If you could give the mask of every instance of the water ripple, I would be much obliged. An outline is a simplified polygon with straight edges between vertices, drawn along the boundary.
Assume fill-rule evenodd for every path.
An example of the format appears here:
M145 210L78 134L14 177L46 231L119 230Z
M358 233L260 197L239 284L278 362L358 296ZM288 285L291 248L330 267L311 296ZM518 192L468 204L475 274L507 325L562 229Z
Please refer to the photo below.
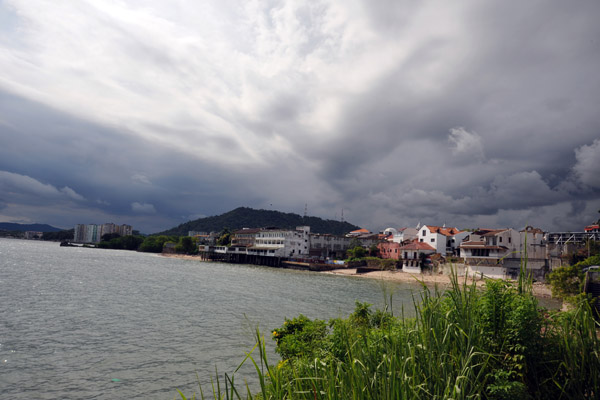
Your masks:
M284 317L293 317L301 313L313 318L333 318L351 312L357 299L381 305L383 301L381 284L373 281L251 266L188 261L132 252L60 247L55 243L0 239L0 399L113 399L118 398L173 399L177 388L188 394L198 391L196 371L204 385L209 383L216 367L221 373L232 371L244 357L244 352L252 348L254 327L258 324L265 333L281 324ZM394 306L398 311L403 302L408 301L414 285L392 285L395 291ZM252 368L241 370L251 376Z

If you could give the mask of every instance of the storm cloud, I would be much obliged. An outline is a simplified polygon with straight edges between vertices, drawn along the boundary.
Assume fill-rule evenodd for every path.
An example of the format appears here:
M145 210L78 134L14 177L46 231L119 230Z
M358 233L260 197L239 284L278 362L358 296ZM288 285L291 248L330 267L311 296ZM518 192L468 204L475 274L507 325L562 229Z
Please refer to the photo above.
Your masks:
M548 230L577 230L597 219L600 206L600 121L597 115L600 87L596 72L600 65L600 4L594 0L566 3L556 0L522 3L461 1L450 3L399 1L288 1L274 2L238 1L165 3L156 1L78 1L6 0L0 6L0 221L48 223L67 228L77 223L127 223L147 233L165 229L201 215L216 215L241 205L302 214L306 203L310 215L344 219L372 230L423 223L456 225L461 228L536 225Z

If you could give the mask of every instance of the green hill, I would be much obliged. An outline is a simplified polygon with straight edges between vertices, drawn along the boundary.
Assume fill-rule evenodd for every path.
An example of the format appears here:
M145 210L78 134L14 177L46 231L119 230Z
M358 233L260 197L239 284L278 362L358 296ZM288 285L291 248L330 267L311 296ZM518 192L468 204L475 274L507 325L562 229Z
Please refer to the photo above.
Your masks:
M303 217L299 215L291 213L283 213L278 211L260 210L245 207L241 207L217 216L207 217L184 223L176 227L160 233L166 235L187 235L189 231L218 232L225 228L232 230L247 228L259 228L268 227L289 228L293 229L299 226L310 226L312 233L342 235L360 228L350 223L331 220L326 220L316 217Z
M14 223L0 222L0 230L9 231L18 231L23 232L27 231L50 232L57 232L63 230L46 224L24 224Z

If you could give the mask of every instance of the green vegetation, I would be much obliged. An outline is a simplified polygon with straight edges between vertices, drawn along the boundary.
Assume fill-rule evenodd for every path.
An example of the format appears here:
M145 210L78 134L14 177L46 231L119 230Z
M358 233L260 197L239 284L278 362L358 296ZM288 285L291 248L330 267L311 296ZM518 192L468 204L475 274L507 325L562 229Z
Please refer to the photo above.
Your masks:
M164 235L143 237L138 235L131 235L122 237L117 234L105 234L100 242L97 246L98 248L113 249L136 250L142 252L162 253L166 243L172 243L174 251L181 254L196 254L198 250L197 244L194 238L187 236L168 236Z
M228 246L231 244L232 238L231 232L228 228L224 228L219 234L217 240L216 239L216 244L220 246Z
M179 240L175 247L175 252L182 254L198 254L198 249L197 242L194 238L187 236L181 236Z
M28 231L51 232L58 232L62 229L46 224L24 224L14 223L0 222L0 231L14 231L23 232Z
M70 229L68 230L63 230L56 232L44 232L42 236L42 240L49 241L69 241L73 240L74 236L74 229Z
M363 247L361 245L349 248L346 252L348 259L348 261L358 261L365 257L367 253L367 250Z
M235 373L225 376L224 382L217 377L211 394L218 399L541 399L600 399L600 352L599 327L587 302L581 302L570 312L549 312L540 308L531 292L531 282L521 279L516 286L506 282L489 280L481 290L472 285L460 284L454 275L451 289L444 293L424 287L414 300L415 318L396 317L389 309L373 312L368 304L357 302L355 310L348 318L327 321L310 319L304 316L286 320L281 327L271 332L282 360L275 364L269 362L264 338L257 331L257 344L242 362L254 364L260 386L254 394L248 386L241 388L235 384ZM201 387L200 396L205 398Z
M102 241L97 244L97 248L116 249L133 250L137 250L144 241L145 240L143 236L132 236L134 235L120 236L117 232L112 234L106 234L102 236Z
M330 234L341 235L360 228L359 227L346 222L330 220L326 220L316 217L305 217L295 214L269 210L257 210L245 207L241 207L220 215L202 218L193 221L189 221L176 227L160 233L158 235L187 235L189 231L220 232L227 226L233 231L244 228L278 227L288 229L294 229L298 226L310 226L313 233Z
M585 267L596 265L600 265L600 255L594 255L573 265L560 267L555 269L548 275L547 279L551 287L553 297L559 298L571 304L575 304L581 300L581 295L583 291L584 279L585 275L583 271Z

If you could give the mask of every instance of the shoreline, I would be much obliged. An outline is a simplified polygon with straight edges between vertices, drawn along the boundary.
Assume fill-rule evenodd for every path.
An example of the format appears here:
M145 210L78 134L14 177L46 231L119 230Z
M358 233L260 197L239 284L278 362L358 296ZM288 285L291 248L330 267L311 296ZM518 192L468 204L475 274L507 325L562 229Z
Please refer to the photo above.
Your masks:
M323 274L348 276L369 279L376 279L393 282L414 283L423 283L429 286L439 285L442 289L451 285L450 276L443 274L415 274L399 271L373 271L360 274L356 274L356 268L342 268L329 271L317 272ZM532 287L533 294L537 297L552 298L551 290L548 285L541 283L534 283ZM161 256L188 260L203 261L200 256L193 255L171 254L166 254L160 253ZM484 279L477 279L475 282L477 286L481 286L486 283ZM467 278L467 284L473 284L473 278ZM464 276L457 277L461 283L465 280Z
M325 274L342 275L370 279L376 279L393 282L414 283L423 283L428 286L438 285L442 288L450 286L451 282L449 275L441 274L415 274L399 271L373 271L360 274L356 274L356 269L338 269L321 273ZM549 285L537 282L532 285L532 292L537 297L552 298L552 294ZM466 279L467 284L472 284L474 281L477 286L482 286L486 283L484 279L475 279L468 277ZM465 276L458 276L459 283L465 282ZM511 280L506 280L510 282L516 282Z

